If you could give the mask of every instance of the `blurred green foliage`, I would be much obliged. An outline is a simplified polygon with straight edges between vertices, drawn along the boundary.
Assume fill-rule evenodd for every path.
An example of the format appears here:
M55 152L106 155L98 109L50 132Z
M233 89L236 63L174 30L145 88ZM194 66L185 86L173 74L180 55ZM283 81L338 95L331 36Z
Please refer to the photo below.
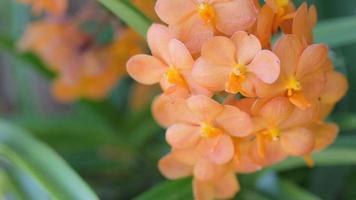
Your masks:
M2 117L23 129L14 128L5 121L0 121L0 199L47 199L51 197L55 199L96 199L89 187L43 142L54 149L91 187L101 199L129 199L144 200L163 199L167 200L192 199L191 182L190 178L174 181L165 181L158 171L156 164L159 158L169 150L164 140L164 132L154 121L150 113L149 104L140 110L133 110L127 105L132 99L131 89L134 83L128 78L123 79L108 98L100 102L82 100L70 106L65 106L65 112L49 113L41 109L41 103L32 88L33 74L40 75L45 83L56 75L48 71L44 63L32 53L19 53L15 47L15 42L30 19L28 8L9 0L1 0L0 5L0 45L1 57L12 65L11 79L16 80L14 85L9 86L15 93L15 105L10 112L1 113ZM238 175L243 189L237 196L237 200L269 200L276 199L301 200L316 199L331 200L342 199L351 200L356 199L356 138L356 80L351 78L356 76L356 0L309 0L308 2L317 5L320 23L315 32L317 41L328 43L332 48L332 56L337 69L343 72L349 77L350 89L348 95L338 105L330 119L339 123L342 131L337 142L329 149L314 156L317 166L311 169L307 168L301 159L290 159L272 168L248 175ZM146 32L149 21L126 1L100 0L103 5L122 18L122 20L142 34ZM112 35L108 29L99 39L105 43Z

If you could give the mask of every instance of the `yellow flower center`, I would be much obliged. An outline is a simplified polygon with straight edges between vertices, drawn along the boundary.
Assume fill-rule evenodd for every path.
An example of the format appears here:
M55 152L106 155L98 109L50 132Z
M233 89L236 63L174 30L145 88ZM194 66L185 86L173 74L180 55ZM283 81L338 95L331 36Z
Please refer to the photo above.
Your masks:
M276 3L279 8L281 8L287 6L289 4L289 0L275 0Z
M165 74L168 81L169 82L173 84L178 85L183 87L187 87L187 84L184 78L181 74L178 69L173 66L170 66L168 70L167 70Z
M204 123L202 124L201 125L201 136L203 137L210 138L223 134L223 131L220 129L208 123Z
M241 85L244 81L246 78L247 68L245 65L241 64L234 64L232 67L232 71L230 75L225 87L226 92L228 92L234 94L238 93L240 91Z
M215 11L213 7L213 5L212 7L209 3L203 2L198 5L198 12L200 16L204 21L205 23L209 23L213 22L213 21L215 17Z
M300 91L302 88L301 84L300 83L295 77L291 77L288 81L287 84L286 89L287 87L287 96L290 97L294 94L294 92Z
M275 141L279 140L280 135L280 131L277 127L273 127L273 128L268 129L268 132L272 139Z

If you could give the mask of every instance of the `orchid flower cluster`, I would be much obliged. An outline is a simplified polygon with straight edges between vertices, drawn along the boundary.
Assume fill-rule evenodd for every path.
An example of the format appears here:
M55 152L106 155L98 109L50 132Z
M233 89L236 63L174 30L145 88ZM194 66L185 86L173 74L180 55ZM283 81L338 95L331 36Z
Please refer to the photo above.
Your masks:
M317 21L316 7L304 3L297 9L290 0L266 0L262 6L255 0L157 0L155 10L160 19L168 25L154 24L148 30L147 39L152 55L141 54L133 56L127 63L127 72L139 83L150 85L159 83L163 91L154 101L152 107L153 114L157 122L167 129L166 139L171 148L171 152L159 161L159 168L163 175L170 179L176 179L193 175L193 187L195 199L225 199L233 197L241 188L234 174L255 172L263 168L282 161L290 156L303 157L309 166L313 165L312 154L330 145L338 134L338 125L324 121L335 105L344 95L348 86L346 79L341 73L335 71L328 53L328 47L324 44L314 44L312 31ZM282 33L276 42L272 44L272 36Z

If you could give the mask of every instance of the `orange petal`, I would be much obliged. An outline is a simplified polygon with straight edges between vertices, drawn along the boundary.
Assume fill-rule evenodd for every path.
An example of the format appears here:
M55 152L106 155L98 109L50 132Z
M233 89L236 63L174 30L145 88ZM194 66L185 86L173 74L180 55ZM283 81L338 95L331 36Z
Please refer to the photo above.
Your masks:
M299 58L303 50L303 46L299 39L296 36L292 35L284 35L277 41L274 47L274 52L279 58L281 62L281 73L289 77L290 76L295 74Z
M198 15L194 15L176 25L170 25L171 31L172 29L175 34L177 34L179 40L183 42L190 51L192 54L199 53L201 50L202 45L208 40L214 36L214 27L209 24L205 24L203 20L200 19Z
M309 46L303 51L303 52L299 60L296 73L296 77L299 78L303 77L303 76L312 72L314 72L322 67L326 60L328 55L328 49L326 45L322 44L314 44Z
M234 173L227 173L227 174L220 178L216 181L214 183L214 193L215 198L220 199L230 199L234 197L239 190L240 192L240 186Z
M169 50L172 61L172 63L176 68L181 69L192 69L194 62L194 61L189 51L185 46L183 43L176 39L172 39L169 43Z
M225 134L212 138L206 139L205 138L204 143L206 143L208 152L207 151L208 159L212 162L218 164L224 164L228 162L233 158L234 152L234 146L231 137Z
M275 54L268 50L261 50L263 51L259 51L252 61L250 65L248 65L248 67L249 71L253 72L259 79L266 83L271 84L277 80L279 76L280 72L280 61L278 57Z
M192 71L190 70L185 70L180 72L183 74L185 80L188 84L188 86L192 95L202 95L210 97L214 94L209 90L209 89L197 83L193 77L192 76Z
M255 140L250 146L249 154L251 158L257 164L263 166L267 166L280 162L286 158L287 156L284 152L279 141L266 141L265 145L264 146L264 155L265 156L261 157L258 149L258 144Z
M326 80L326 73L322 70L321 69L319 70L308 74L301 79L300 78L300 82L302 87L302 93L304 94L305 98L312 102L313 101L320 97L322 93L325 88Z
M229 66L231 67L235 62L235 54L236 50L234 45L232 41L229 38L221 36L216 36L210 40L205 43L202 47L202 53L201 51L202 58L208 62L208 63L221 66Z
M284 130L281 134L281 139L280 139L283 150L288 154L294 156L301 156L306 155L311 153L314 147L315 143L315 141L313 135L311 131L305 128L295 128L285 131Z
M230 36L237 31L242 31L246 30L251 27L254 23L257 17L257 13L258 11L254 4L251 0L233 0L235 1L221 2L214 4L214 7L216 11L216 28L221 32L225 34Z
M340 101L343 96L345 96L346 92L348 89L348 83L346 77L342 73L335 71L331 71L326 74L326 83L323 91L321 95L321 101L324 103L328 104L332 104L337 102Z
M183 20L196 10L196 6L193 1L189 0L157 0L155 7L155 10L157 14L160 18L161 20L168 24L175 24Z
M175 87L167 91L155 99L152 106L152 112L155 119L161 126L166 127L176 123L181 122L198 123L200 119L196 117L187 106L186 99L189 95L187 91L179 87Z
M186 177L191 175L193 170L192 167L193 166L186 165L178 161L172 154L167 154L169 155L164 156L159 162L158 166L160 171L166 178L171 179L176 179Z
M232 40L233 40L237 50L236 51L236 56L238 63L238 64L242 64L245 65L249 64L256 55L262 48L260 43L257 37L253 35L248 35L246 32L242 31L238 31L232 36Z
M287 98L283 97L276 97L271 100L262 107L260 111L260 115L262 116L271 123L274 123L274 125L277 125L283 121L287 119L293 110L293 105L289 102Z
M60 101L61 102L71 102L75 100L81 96L80 91L78 87L79 86L67 84L66 85L65 81L58 79L59 80L55 80L52 85L52 92L56 99Z
M286 120L280 124L280 128L283 129L285 129L297 127L306 126L312 123L315 116L317 112L317 110L315 107L311 107L305 110L302 110L296 107L293 110L287 119L288 120Z
M209 64L205 59L201 58L199 58L195 63L192 72L193 79L200 85L210 90L211 91L223 91L225 88L225 83L227 82L231 69L230 67L214 65L213 64Z
M318 17L317 10L315 6L316 5L312 5L309 7L308 14L308 18L309 24L311 27L315 27L316 24L318 19L317 19Z
M215 179L218 174L218 169L217 165L209 161L204 159L200 159L196 164L194 167L194 176L198 179L204 181Z
M194 166L196 162L201 158L201 154L198 151L196 147L191 147L193 148L181 149L174 149L172 150L172 154L174 154L175 158L183 163Z
M228 132L228 134L239 137L243 137L248 135L251 133L252 129L252 122L250 117L247 113L240 111L237 107L226 105L225 104L223 112L220 113L216 119L217 122L220 127L224 128L224 130Z
M256 35L259 39L262 45L262 47L266 48L270 47L270 41L272 33L273 21L274 13L272 9L267 5L264 5L261 9L257 20Z
M331 123L327 124L314 124L308 128L311 130L315 137L315 150L319 151L325 148L331 144L333 143L337 136L339 131L338 125Z
M191 97L187 100L188 106L193 112L201 117L201 120L205 120L203 122L209 123L213 121L212 120L216 118L218 114L222 112L224 108L221 104L208 97L201 95L196 95Z
M293 34L300 38L303 42L304 40L309 44L311 44L313 40L312 29L312 27L309 23L308 8L306 3L303 3L298 9L295 14L295 15L292 26Z
M197 144L198 140L200 139L199 128L198 126L194 126L187 124L179 123L169 127L166 132L166 139L169 144L173 147L177 149L182 149L191 147Z
M159 24L154 24L148 29L147 36L147 41L152 54L153 55L163 60L166 64L170 64L172 62L171 61L169 53L169 40L174 39L174 35L166 26Z
M130 58L128 62L126 67L128 72L130 76L138 82L142 83L143 84L149 84L147 85L158 83L163 76L163 75L167 68L167 66L163 64L160 60L152 56L141 54L140 55L136 55Z
M311 103L305 96L302 92L296 92L290 97L289 98L289 99L291 102L292 103L300 109L305 110L311 107L312 105Z
M197 178L194 178L193 181L193 187L194 199L199 200L214 200L215 198L214 189L211 182L206 181L202 181Z

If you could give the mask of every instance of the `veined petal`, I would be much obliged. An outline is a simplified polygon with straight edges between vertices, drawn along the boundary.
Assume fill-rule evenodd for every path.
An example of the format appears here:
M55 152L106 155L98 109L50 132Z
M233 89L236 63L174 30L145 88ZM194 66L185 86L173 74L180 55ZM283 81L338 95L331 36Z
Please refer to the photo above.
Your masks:
M284 151L288 154L294 156L301 156L306 155L312 152L313 148L314 148L315 142L313 135L313 133L309 130L305 128L295 128L285 131L284 130L281 134L281 144Z
M199 58L195 63L192 72L193 79L200 85L210 90L211 91L222 91L225 89L225 85L231 72L231 68L230 67L214 65L209 63L204 59L203 58Z
M200 19L198 15L194 15L185 20L178 24L169 26L173 32L177 35L179 40L183 42L190 51L192 54L199 53L201 50L202 45L208 40L214 36L214 30L213 26L209 24L205 24L203 20Z
M196 6L193 1L189 0L157 0L155 7L155 10L157 14L161 20L168 24L175 24L183 20L191 14L196 11Z
M147 42L152 54L153 55L163 60L167 64L171 64L171 61L169 53L169 42L170 40L175 38L175 35L166 26L159 24L154 24L148 29L147 36Z
M253 35L247 35L249 34L243 31L237 31L232 37L232 42L233 40L235 47L236 45L236 54L237 62L240 64L246 65L250 63L256 55L262 48L260 43L257 37Z
M324 103L328 104L332 104L339 101L345 94L348 89L348 83L346 77L342 73L335 71L331 71L326 74L326 83L323 91L321 95L321 101Z
M173 147L177 149L182 149L191 147L195 145L196 145L200 138L199 126L189 125L190 124L179 123L169 127L166 132L166 139L169 144Z
M301 42L296 36L292 35L283 35L277 42L274 47L274 51L273 52L279 57L281 64L281 73L287 76L288 77L295 74L299 58L303 51L303 46Z
M233 1L217 2L213 5L216 11L216 28L225 34L230 36L237 31L241 31L246 30L251 27L254 23L257 17L257 13L258 11L254 4L251 0L231 0Z
M328 49L326 45L322 44L314 44L309 46L303 51L303 52L299 60L296 73L296 77L299 78L303 77L307 74L314 72L318 70L322 67L326 60L328 55Z
M230 66L235 63L235 54L236 50L234 45L232 41L229 38L221 36L215 36L215 37L206 42L202 47L201 55L208 63L221 66Z
M167 66L158 59L152 56L141 54L140 55L136 55L130 58L128 62L126 67L128 72L130 76L138 82L142 83L143 84L149 84L147 85L158 83L162 77L167 68Z
M192 69L194 62L194 61L189 51L185 46L183 43L176 39L172 39L169 43L169 50L172 62L172 63L176 68L181 69Z
M266 83L271 84L275 82L278 78L280 73L280 61L278 57L275 54L268 50L261 50L263 51L259 51L252 61L250 65L248 65L248 67L249 71L253 72L259 79Z
M169 154L165 156L160 160L158 165L159 169L164 176L169 179L176 179L186 177L192 175L193 169L193 167L182 163L175 158L173 154Z
M217 164L224 164L228 162L233 158L234 152L234 148L233 143L231 137L226 134L224 134L213 138L208 138L203 141L207 147L208 152L206 152L209 160L214 163Z
M208 97L201 95L194 95L196 96L192 96L187 100L188 106L196 115L199 115L201 120L205 120L201 122L203 122L210 123L218 115L223 111L224 107L219 103Z
M226 105L225 104L224 109L221 113L220 113L216 119L216 120L220 127L221 127L231 135L238 137L242 137L246 136L250 134L252 130L252 122L250 117L247 113L240 111L237 107Z

